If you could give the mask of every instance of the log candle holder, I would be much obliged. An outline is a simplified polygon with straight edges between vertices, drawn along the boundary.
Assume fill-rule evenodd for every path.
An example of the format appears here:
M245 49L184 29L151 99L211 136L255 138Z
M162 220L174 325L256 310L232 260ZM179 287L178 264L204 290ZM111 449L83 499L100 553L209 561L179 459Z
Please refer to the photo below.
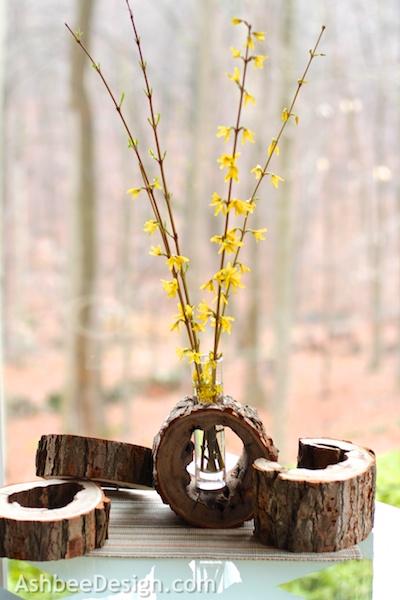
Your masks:
M108 535L108 526L110 502L99 486L92 482L84 481L66 481L58 479L11 485L0 489L0 556L22 560L47 561L81 556L103 545Z
M367 537L373 527L376 472L375 456L372 451L344 441L322 438L324 439L299 439L298 468L288 470L277 463L260 458L254 462L254 510L255 534L265 544L295 552L329 552L341 550L353 546Z

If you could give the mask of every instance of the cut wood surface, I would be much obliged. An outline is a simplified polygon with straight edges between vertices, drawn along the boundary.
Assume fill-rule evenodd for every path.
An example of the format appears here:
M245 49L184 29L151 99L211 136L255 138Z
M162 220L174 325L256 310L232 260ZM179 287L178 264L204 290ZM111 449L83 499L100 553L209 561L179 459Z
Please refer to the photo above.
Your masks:
M169 415L155 439L153 448L154 476L156 488L164 502L170 505L171 509L189 524L206 528L223 528L239 526L253 517L252 492L252 464L256 458L263 457L273 461L277 459L278 452L254 409L240 404L231 397L225 396L223 404L197 404L192 397L187 396L176 405ZM227 474L226 488L216 491L205 491L197 489L194 478L187 469L193 458L193 444L191 440L193 432L196 428L207 430L214 425L222 425L230 428L243 441L243 451L237 463Z
M327 552L336 551L350 547L365 539L373 527L375 494L376 466L375 456L372 451L344 441L325 438L299 439L298 467L294 469L286 469L277 463L260 458L254 462L254 511L255 533L265 544L295 552Z
M72 435L63 435L51 434L42 436L39 442L36 455L36 475L44 478L53 477L89 479L106 486L117 487L142 488L153 488L153 466L151 449L131 444L94 438Z
M110 502L99 486L92 482L84 481L68 481L57 479L30 482L8 486L0 489L0 556L22 560L47 561L81 556L96 548L103 546L108 534L108 526Z

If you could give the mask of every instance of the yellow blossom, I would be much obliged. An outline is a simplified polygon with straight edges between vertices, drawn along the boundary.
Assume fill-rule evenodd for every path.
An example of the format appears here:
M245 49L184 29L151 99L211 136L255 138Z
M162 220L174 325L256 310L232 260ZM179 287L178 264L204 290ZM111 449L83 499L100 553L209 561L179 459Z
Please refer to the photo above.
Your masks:
M238 173L238 169L236 165L231 165L228 172L225 176L224 181L226 182L232 179L237 183L239 183Z
M252 35L260 42L264 40L265 38L265 32L253 32Z
M244 107L246 107L249 102L253 104L254 106L256 103L255 98L250 94L246 91L245 90L244 101Z
M192 322L192 327L193 331L200 333L205 331L205 326L199 323L194 322L193 324Z
M238 169L236 165L237 157L241 155L238 151L234 156L225 153L216 161L221 163L220 169L228 168L228 172L225 177L225 182L233 178L238 184Z
M176 296L178 289L178 282L176 278L172 278L174 279L172 281L168 281L161 279L162 285L163 283L163 288L167 293L167 298L176 297Z
M194 307L188 304L185 305L184 313L188 320L190 320L193 318L194 312Z
M251 36L250 35L247 37L246 46L250 48L249 49L253 50L255 47L254 42Z
M265 55L257 55L259 56L255 56L253 60L254 60L254 67L257 68L262 69L263 67L263 62L269 57Z
M258 165L251 170L251 173L255 173L256 179L260 179L260 177L264 175L264 170L261 165L258 164Z
M237 159L240 155L241 154L237 152L234 156L229 154L223 153L219 159L216 161L221 163L220 169L227 168L231 166L231 164L235 164Z
M212 278L209 281L202 285L200 287L201 290L207 290L214 293L216 292L215 286Z
M175 255L171 255L167 260L166 262L170 270L173 270L174 268L179 271L182 269L183 264L188 262L190 260L189 259L183 256Z
M281 115L282 121L288 121L290 115L288 109L285 107L282 112L282 117Z
M243 130L241 143L242 143L243 146L246 140L247 140L252 143L254 143L254 140L253 135L254 137L254 132L251 131L244 128Z
M155 189L162 189L161 185L159 183L159 179L160 178L156 177L153 182L150 186L150 188Z
M218 128L217 137L221 137L224 136L224 142L225 142L229 141L230 133L231 133L231 129L230 127L222 126L218 126Z
M231 45L230 49L232 53L234 59L235 58L240 58L241 56L241 55L240 51L235 48L232 46Z
M240 19L236 18L232 18L231 23L233 25L237 25L241 23L243 21Z
M221 198L215 191L212 197L213 199L214 200L210 204L210 206L215 206L215 209L214 216L217 216L221 210L224 216L227 214L227 205L226 201Z
M251 230L251 232L253 235L257 243L258 243L259 240L264 240L266 239L264 235L263 235L267 230L266 228L262 228L262 229L255 230Z
M200 353L190 350L189 349L186 353L189 358L189 363L193 363L200 364Z
M268 156L272 156L271 155L274 151L278 156L279 154L279 150L276 139L274 138L273 138L270 145L268 149Z
M176 349L176 353L179 359L182 360L185 355L189 349L187 348L177 347Z
M236 295L237 287L242 288L246 287L241 283L241 274L238 272L236 267L232 267L230 262L228 262L226 268L222 269L215 274L214 278L221 286L225 284L225 290L232 286L234 292Z
M240 274L242 275L246 272L250 272L251 270L250 268L244 265L240 262L238 262L237 265L238 265Z
M277 189L280 181L284 181L284 179L275 174L271 173L271 181L270 181L272 185Z
M233 317L225 316L221 316L220 315L219 320L222 330L222 332L226 332L225 331L229 334L231 333L231 323L235 320Z
M240 70L236 67L235 66L233 75L227 74L229 78L230 79L236 83L239 83L240 79Z
M238 199L232 199L228 206L228 210L232 209L232 207L235 211L236 216L243 215L254 212L254 203L252 202L245 201Z
M155 220L148 220L144 225L144 226L143 230L151 235L153 234L156 229L158 229L159 225L157 221Z
M141 187L137 188L132 188L127 190L127 194L131 194L132 195L132 199L136 199L136 198L140 192L143 188Z
M164 255L163 251L160 244L156 245L158 246L151 246L151 249L149 253L151 255L157 256L161 256Z
M227 232L226 236L213 236L210 241L212 242L219 243L221 246L219 253L220 254L224 251L228 253L236 252L237 248L243 246L243 242L238 237L235 229L232 229Z
M203 321L203 325L204 325L208 322L209 318L213 316L214 313L205 300L203 298L203 301L198 304L198 308L197 308L199 315L198 313L197 319Z

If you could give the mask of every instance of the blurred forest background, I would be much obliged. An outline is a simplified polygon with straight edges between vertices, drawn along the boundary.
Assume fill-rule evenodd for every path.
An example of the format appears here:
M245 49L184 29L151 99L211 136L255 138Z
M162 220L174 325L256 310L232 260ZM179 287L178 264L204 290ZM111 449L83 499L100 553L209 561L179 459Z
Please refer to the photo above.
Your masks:
M382 452L400 448L400 14L397 0L284 0L131 0L152 85L156 112L161 112L160 131L184 255L191 257L191 284L195 290L216 271L216 250L208 239L219 231L210 204L213 192L223 193L223 177L216 160L228 147L216 136L217 126L234 124L238 91L225 75L236 67L229 46L242 47L245 30L231 25L232 17L245 18L266 35L259 52L268 56L262 71L252 69L248 85L258 104L246 108L243 124L256 133L255 143L242 148L240 192L245 198L253 188L252 166L264 164L270 142L280 129L282 109L290 103L322 25L327 27L319 50L327 56L315 59L295 109L300 124L290 123L271 168L286 180L277 190L265 181L251 227L267 227L266 241L246 246L246 261L252 270L234 301L232 334L223 340L225 393L257 408L283 459L294 462L300 436L327 436L347 439ZM7 481L25 480L33 476L37 441L43 433L69 432L113 438L149 446L167 414L184 393L190 393L189 367L176 358L175 347L183 343L178 334L168 332L177 306L166 299L159 279L168 278L163 261L149 255L150 246L159 242L141 230L151 214L145 197L132 203L125 190L141 185L140 174L115 110L93 67L76 45L64 24L83 32L83 38L118 99L125 92L124 113L142 148L151 147L146 100L125 0L22 0L1 3L0 27L1 209L4 389L6 412Z

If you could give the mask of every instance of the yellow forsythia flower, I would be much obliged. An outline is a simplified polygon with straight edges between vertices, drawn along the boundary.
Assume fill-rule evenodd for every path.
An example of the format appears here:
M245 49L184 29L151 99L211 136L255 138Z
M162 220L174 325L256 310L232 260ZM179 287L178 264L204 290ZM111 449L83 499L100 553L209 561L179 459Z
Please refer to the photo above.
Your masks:
M221 325L222 331L222 332L226 332L225 331L229 334L231 333L231 321L232 323L235 319L233 317L225 316L220 316L219 320Z
M164 254L160 244L156 245L158 246L152 246L150 251L149 254L152 255L157 256L161 256Z
M264 175L264 170L259 164L251 170L251 173L255 173L256 179L260 179L261 176Z
M278 156L279 154L279 149L277 143L278 142L274 139L272 139L272 141L268 149L268 156L272 156L271 155L274 151Z
M240 19L236 18L232 18L231 22L233 26L234 25L237 25L241 23L243 21Z
M240 70L236 67L235 66L233 75L227 74L229 78L230 79L236 83L239 83L240 79Z
M246 140L252 143L254 143L254 132L251 131L244 128L243 130L241 143L242 143L243 146Z
M246 107L249 102L253 104L254 105L256 105L256 102L254 97L246 91L244 97L244 106Z
M257 68L262 69L263 67L263 62L269 57L265 55L257 55L259 56L255 56L253 60L254 60L254 67Z
M153 234L156 229L158 229L159 225L157 221L153 220L148 220L144 225L144 226L143 230L151 235Z
M266 239L264 235L263 235L267 230L266 228L262 228L262 229L255 230L251 230L251 232L253 235L257 243L258 243L259 240L264 240Z
M166 262L168 266L168 268L172 271L175 267L179 272L182 268L183 264L189 262L189 259L183 256L175 255L171 255L167 260Z
M127 194L131 194L132 195L132 199L135 199L138 195L142 189L141 187L137 188L132 188L127 190Z
M231 133L231 129L230 127L222 126L218 126L218 128L217 137L221 137L224 136L224 142L225 142L229 141L230 133Z
M253 32L252 35L260 42L264 40L265 38L265 32Z
M167 298L176 297L176 296L178 289L178 282L176 278L172 278L174 279L172 281L168 281L161 279L162 285L163 283L163 288L167 293Z
M232 53L233 58L240 58L241 56L241 55L240 51L235 48L232 46L231 45L230 49Z
M226 201L221 198L215 191L212 197L214 199L213 200L210 204L210 206L214 206L215 208L214 216L217 216L221 210L224 216L227 214L227 205Z
M280 177L279 176L272 173L271 176L271 181L270 181L272 185L274 185L275 188L279 188L278 187L280 181L284 181L284 179Z
M235 211L236 216L245 215L249 213L253 213L254 211L254 206L255 208L254 202L250 202L237 199L232 199L228 206L229 211L233 208Z

